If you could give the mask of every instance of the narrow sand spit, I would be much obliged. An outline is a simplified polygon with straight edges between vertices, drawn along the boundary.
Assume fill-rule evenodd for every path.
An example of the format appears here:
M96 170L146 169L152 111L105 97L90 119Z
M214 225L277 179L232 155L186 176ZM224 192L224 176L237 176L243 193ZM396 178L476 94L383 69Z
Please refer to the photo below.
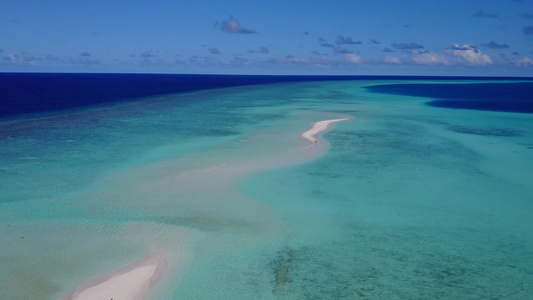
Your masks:
M111 274L99 280L95 280L80 288L72 295L66 299L73 300L90 300L103 299L107 300L111 299L116 300L138 300L143 299L148 289L154 282L157 278L162 268L163 260L159 257L152 256L140 262L128 266Z
M314 123L310 129L302 133L301 136L306 139L315 144L319 142L319 141L315 136L319 133L323 132L327 130L329 125L333 123L349 120L349 118L343 118L341 119L336 119L320 121Z
M116 300L139 300L144 299L149 289L161 275L162 270L166 265L162 257L153 255L139 262L127 266L110 274L92 280L76 290L74 293L69 296L66 300L94 300L98 299L107 300L111 299ZM300 135L314 144L320 142L315 136L329 129L330 124L351 119L352 118L342 118L315 122L310 129ZM207 173L218 171L227 165L223 164L207 170Z

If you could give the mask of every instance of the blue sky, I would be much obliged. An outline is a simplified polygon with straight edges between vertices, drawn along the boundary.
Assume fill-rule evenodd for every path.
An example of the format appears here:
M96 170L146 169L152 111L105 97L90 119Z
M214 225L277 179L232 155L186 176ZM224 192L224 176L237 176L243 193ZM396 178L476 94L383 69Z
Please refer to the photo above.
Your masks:
M0 72L106 72L163 73L254 74L322 74L387 75L464 75L533 76L533 0L448 0L444 1L430 0L351 0L314 1L310 0L251 0L233 1L211 0L186 1L62 0L1 0L0 5Z

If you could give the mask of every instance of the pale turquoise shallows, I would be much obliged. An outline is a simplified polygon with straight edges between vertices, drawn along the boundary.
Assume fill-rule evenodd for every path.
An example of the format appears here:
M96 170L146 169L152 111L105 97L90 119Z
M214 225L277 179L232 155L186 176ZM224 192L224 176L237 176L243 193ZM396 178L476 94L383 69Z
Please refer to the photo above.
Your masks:
M137 261L156 251L167 257L168 267L148 296L154 299L533 299L533 115L426 107L428 99L370 93L361 87L387 82L365 81L340 82L292 83L234 88L156 97L139 101L0 123L0 299L62 299L92 278ZM335 124L317 146L299 137L313 122L348 116L355 118Z

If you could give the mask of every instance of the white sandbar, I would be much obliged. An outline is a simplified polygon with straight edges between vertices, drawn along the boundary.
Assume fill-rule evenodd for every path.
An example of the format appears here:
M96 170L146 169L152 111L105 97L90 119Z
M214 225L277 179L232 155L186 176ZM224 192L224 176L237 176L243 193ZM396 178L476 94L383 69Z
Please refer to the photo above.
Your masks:
M118 271L111 276L94 284L90 285L79 292L76 293L68 299L77 300L90 300L103 299L107 300L111 299L116 300L138 300L143 299L148 289L155 279L159 266L157 260L150 258Z
M341 119L336 119L320 121L314 123L310 129L302 133L301 136L306 139L315 144L319 142L319 141L315 136L318 134L327 130L329 125L333 123L344 121L348 120L350 118L343 118Z

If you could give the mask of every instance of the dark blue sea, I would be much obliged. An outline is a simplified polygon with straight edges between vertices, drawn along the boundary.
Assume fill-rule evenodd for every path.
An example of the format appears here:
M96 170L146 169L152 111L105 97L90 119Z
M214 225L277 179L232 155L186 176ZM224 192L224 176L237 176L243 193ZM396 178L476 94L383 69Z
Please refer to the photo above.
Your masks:
M326 76L257 76L235 75L177 75L155 74L92 74L16 73L0 73L0 118L20 114L34 113L67 109L85 106L136 99L149 96L159 95L237 86L289 82L348 79L352 77Z
M533 80L521 82L513 82L465 83L442 83L396 84L379 85L367 87L369 91L388 94L412 96L433 99L427 102L428 105L437 107L494 111L528 113L533 113Z
M434 80L436 77L382 76L262 76L232 75L180 75L158 74L86 74L46 73L0 73L0 118L18 115L45 112L131 100L149 96L239 86L291 82L297 82L385 80ZM533 101L530 97L533 93L533 81L518 83L508 83L432 84L391 84L367 87L372 92L409 95L436 99L428 105L444 107L533 113ZM459 78L456 77L437 77L445 82ZM479 78L465 78L463 80L474 80ZM504 78L492 78L496 80Z

